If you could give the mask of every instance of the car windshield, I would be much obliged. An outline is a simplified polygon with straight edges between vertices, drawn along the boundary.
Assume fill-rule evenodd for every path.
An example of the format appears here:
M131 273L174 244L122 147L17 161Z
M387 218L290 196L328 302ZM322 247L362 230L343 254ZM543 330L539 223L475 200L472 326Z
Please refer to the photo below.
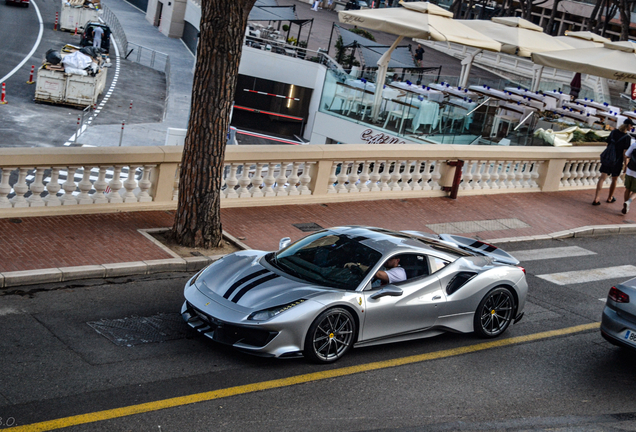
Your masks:
M280 251L267 256L267 260L270 264L291 275L311 283L350 290L355 290L369 271L381 259L381 253L360 243L367 237L345 235L328 231L324 231L308 236ZM359 263L363 266L346 266L347 263Z

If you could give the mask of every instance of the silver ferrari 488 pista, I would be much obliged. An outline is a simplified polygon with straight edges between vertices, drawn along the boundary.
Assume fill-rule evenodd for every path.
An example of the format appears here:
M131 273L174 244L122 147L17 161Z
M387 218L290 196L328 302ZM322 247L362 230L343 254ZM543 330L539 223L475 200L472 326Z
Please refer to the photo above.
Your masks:
M325 363L336 361L352 348L434 336L447 331L466 333L473 332L484 338L497 337L522 317L527 291L525 271L514 257L492 245L473 239L451 235L435 235L411 231L398 232L368 227L348 226L327 229L313 233L294 243L284 238L278 252L247 250L225 256L199 272L186 283L184 294L186 298L180 313L189 325L211 339L251 354L283 358L303 356L314 362ZM387 283L379 279L390 260L398 257L404 280Z

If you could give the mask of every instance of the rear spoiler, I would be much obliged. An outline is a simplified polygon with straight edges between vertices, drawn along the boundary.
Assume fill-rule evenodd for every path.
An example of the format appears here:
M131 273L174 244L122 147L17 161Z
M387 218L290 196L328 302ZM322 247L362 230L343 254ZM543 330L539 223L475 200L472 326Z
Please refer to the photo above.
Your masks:
M513 265L517 265L521 262L503 250L498 248L495 246L478 240L466 237L448 234L440 234L439 236L441 240L451 243L462 249L490 257L496 261L501 263Z
M517 265L521 262L503 250L493 245L471 238L448 234L444 234L436 235L422 232L412 231L401 231L407 234L415 236L423 240L430 239L434 241L440 241L450 246L480 255L486 256L491 258L495 261L501 263L513 265Z

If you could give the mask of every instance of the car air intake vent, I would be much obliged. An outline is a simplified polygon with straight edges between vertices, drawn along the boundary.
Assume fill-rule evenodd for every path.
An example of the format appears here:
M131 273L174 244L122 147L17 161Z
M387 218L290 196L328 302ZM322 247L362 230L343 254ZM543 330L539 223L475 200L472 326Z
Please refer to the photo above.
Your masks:
M447 295L451 295L455 292L476 275L478 273L468 272L460 272L451 279L446 288Z

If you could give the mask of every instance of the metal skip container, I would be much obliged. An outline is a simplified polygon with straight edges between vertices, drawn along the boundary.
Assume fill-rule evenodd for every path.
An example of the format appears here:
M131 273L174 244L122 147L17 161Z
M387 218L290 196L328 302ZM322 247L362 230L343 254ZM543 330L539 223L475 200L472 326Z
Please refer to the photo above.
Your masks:
M96 103L99 95L103 92L106 83L107 69L103 68L94 76L86 76L74 74L70 74L60 71L48 70L40 66L37 76L37 84L35 94L36 101L85 107Z
M93 21L98 21L99 17L99 10L94 8L81 6L80 7L74 6L66 0L62 0L61 4L60 25L61 30L74 31L77 26L79 31L83 30L83 27L86 22ZM83 1L80 3L83 5Z

